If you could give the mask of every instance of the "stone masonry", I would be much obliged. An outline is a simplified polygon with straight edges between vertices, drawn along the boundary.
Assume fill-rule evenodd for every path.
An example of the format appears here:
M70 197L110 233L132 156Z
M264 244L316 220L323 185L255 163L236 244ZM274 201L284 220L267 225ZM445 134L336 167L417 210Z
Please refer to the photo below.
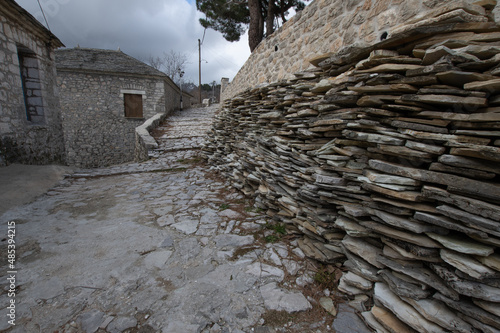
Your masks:
M106 166L134 160L136 143L135 128L143 124L145 120L159 113L165 115L180 107L180 89L163 73L119 51L76 48L72 49L57 50L56 56L67 157L67 164L82 167L91 167ZM124 112L126 94L140 95L142 102L142 114L138 117L127 117ZM185 107L189 107L189 103L185 101Z
M292 74L312 67L310 61L317 62L326 56L334 54L346 48L369 46L393 35L395 26L426 19L434 9L442 5L444 1L428 0L419 1L413 0L352 0L348 1L340 0L314 0L304 10L293 17L274 33L261 42L232 81L228 88L223 92L221 100L232 97L248 88L261 84L276 82L280 80L293 78ZM450 7L456 7L460 4L466 5L478 2L474 0L455 0L447 2ZM484 20L479 17L475 19Z
M251 88L226 102L214 125L209 143L205 148L210 163L233 181L233 186L255 199L256 205L277 221L286 225L288 232L303 236L297 243L306 255L322 262L341 265L345 271L337 288L350 297L352 306L362 312L365 321L377 332L500 332L500 166L500 89L500 26L492 20L491 10L496 3L489 1L479 2L482 6L456 1L440 4L422 20L411 20L391 30L393 36L376 44L327 57L312 70L296 73L293 78Z
M59 40L28 13L11 0L5 0L0 7L0 156L0 166L12 162L31 164L63 163L65 158L62 124L56 82L56 70L54 60L54 49L63 46Z

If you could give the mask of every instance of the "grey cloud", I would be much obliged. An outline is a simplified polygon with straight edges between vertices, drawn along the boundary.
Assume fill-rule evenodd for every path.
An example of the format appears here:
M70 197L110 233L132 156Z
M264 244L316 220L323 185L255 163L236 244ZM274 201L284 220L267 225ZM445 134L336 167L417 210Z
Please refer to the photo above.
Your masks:
M203 29L197 20L204 15L196 11L195 5L184 0L40 0L52 32L68 47L78 46L96 48L115 49L119 47L124 52L137 58L143 59L149 55L160 56L165 52L172 50L186 54L190 62L186 68L186 80L198 84L198 39L203 38ZM232 79L249 55L247 41L244 37L239 43L228 43L218 32L207 30L202 51L202 83L219 82L221 77L228 77ZM17 0L18 4L27 10L41 22L44 20L37 2L32 0Z

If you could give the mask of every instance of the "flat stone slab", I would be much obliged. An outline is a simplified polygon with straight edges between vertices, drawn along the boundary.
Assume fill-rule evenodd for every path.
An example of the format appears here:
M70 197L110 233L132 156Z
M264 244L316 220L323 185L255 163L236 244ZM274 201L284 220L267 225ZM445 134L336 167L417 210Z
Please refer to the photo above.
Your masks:
M171 251L156 251L147 255L145 259L145 264L148 269L159 268L163 268L173 252Z
M96 310L92 310L92 311L84 313L83 314L79 316L78 320L81 325L82 329L85 333L95 333L99 328L104 319L104 313L100 311Z
M267 309L281 311L286 311L292 313L294 312L305 311L312 308L311 304L308 301L303 294L299 293L286 292L277 286L276 282L272 282L260 288L261 293L264 300L264 304Z
M196 232L198 227L199 222L196 220L187 220L185 221L173 224L172 225L174 228L186 234L192 234Z
M263 264L259 262L256 262L248 266L245 272L250 274L256 276L264 278L271 278L277 281L282 281L284 277L284 271L276 267L267 264Z
M130 329L136 327L137 325L137 321L135 318L125 317L118 317L113 320L106 328L111 333L120 333L126 330L126 329Z
M336 318L333 323L332 327L336 333L350 333L354 332L359 333L371 333L359 316L355 312L354 310L347 305L343 304L339 304L339 311Z
M251 244L254 242L254 238L251 236L242 236L231 234L221 234L223 235L218 235L214 237L214 240L216 244L219 248L236 247L240 247Z
M333 316L336 316L337 314L337 310L333 301L330 297L321 297L319 301L321 306L328 312Z

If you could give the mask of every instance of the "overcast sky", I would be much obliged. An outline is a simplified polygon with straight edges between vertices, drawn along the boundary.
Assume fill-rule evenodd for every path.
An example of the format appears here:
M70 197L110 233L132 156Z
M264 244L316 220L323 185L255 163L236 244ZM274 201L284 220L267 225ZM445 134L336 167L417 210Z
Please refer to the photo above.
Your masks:
M120 49L127 54L143 60L149 55L160 56L171 50L185 54L189 61L185 69L185 82L190 81L198 85L198 39L203 39L204 29L199 23L199 18L205 15L196 10L195 0L39 0L51 30L66 46L71 48L76 46L107 49ZM239 42L230 43L225 40L219 32L207 28L202 48L202 83L220 82L221 77L233 78L250 55L247 36L243 36ZM37 20L46 25L37 0L14 0L21 6L32 14Z

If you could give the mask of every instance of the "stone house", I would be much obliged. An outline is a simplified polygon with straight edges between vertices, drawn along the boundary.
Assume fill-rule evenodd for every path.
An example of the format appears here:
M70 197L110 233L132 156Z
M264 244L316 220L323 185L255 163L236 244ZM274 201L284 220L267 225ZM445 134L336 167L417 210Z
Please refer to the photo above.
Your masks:
M64 46L62 42L25 10L12 0L3 0L0 9L0 166L10 163L43 164L64 162L65 156L63 133L57 90L55 58L54 52L56 48Z
M120 51L82 48L77 47L72 49L61 49L56 52L56 58L67 160L67 164L82 167L100 167L134 160L135 138L135 129L147 119L159 113L166 114L180 107L180 89L167 75ZM184 98L184 108L190 107L190 98Z

